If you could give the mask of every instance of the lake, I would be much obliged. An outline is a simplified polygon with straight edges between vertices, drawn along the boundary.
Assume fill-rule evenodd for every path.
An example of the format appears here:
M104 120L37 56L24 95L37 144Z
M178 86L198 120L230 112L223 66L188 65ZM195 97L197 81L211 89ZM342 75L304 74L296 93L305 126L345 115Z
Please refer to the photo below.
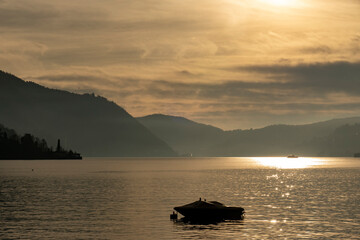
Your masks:
M360 239L360 159L352 158L301 158L295 159L276 157L263 158L126 158L86 158L81 161L40 160L36 161L0 161L0 239L272 239L276 238L283 239ZM195 225L171 221L169 217L174 207L196 201L199 197L219 201L229 206L240 206L246 209L245 219L205 225Z

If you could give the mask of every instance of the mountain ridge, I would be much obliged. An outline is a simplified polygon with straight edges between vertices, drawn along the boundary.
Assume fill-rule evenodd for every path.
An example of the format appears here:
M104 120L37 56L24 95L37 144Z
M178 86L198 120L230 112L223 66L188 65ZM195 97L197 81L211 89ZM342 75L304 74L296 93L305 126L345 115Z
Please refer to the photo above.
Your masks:
M138 118L136 119L156 135L168 143L174 150L183 155L205 156L207 152L207 148L217 142L219 138L221 138L224 131L219 128L213 127L213 126L195 122L183 117L160 114L154 114Z
M181 154L197 156L211 156L215 157L228 156L281 156L293 153L305 156L340 155L330 149L326 149L326 145L329 145L329 139L336 129L347 124L353 124L360 123L360 117L338 118L325 121L298 125L276 124L256 129L247 129L243 130L239 129L225 131L210 125L203 124L181 117L182 123L189 123L193 127L200 126L209 130L217 129L217 134L213 135L217 141L209 141L209 135L204 134L195 138L190 134L186 135L188 131L187 128L176 123L179 117L175 116L159 114L145 116L137 119L155 134L161 138L166 140L170 146ZM168 127L163 121L174 124ZM200 130L192 130L199 134ZM347 156L351 155L349 149ZM337 149L341 152L346 152L339 149ZM357 151L354 147L352 151ZM174 127L178 130L173 131ZM199 144L199 141L204 144Z
M183 117L160 114L155 114L134 118L124 109L115 103L103 97L92 94L77 94L66 91L48 88L33 82L27 82L11 74L0 71L0 123L21 133L30 132L50 142L55 142L57 138L64 139L65 143L81 152L86 156L121 156L144 157L178 156L177 154L209 157L228 156L263 156L286 155L292 153L305 156L330 156L349 155L353 151L360 152L353 143L346 142L347 137L358 142L357 138L351 135L351 129L357 130L357 126L350 125L360 123L360 117L338 118L325 121L296 125L276 124L256 129L238 129L225 131L211 125L196 122ZM334 139L339 142L339 138L344 142L334 147Z
M0 71L0 122L10 128L14 129L20 133L31 132L37 136L44 138L50 142L55 142L57 138L63 139L72 147L83 153L86 156L176 156L176 154L164 141L154 135L121 107L103 97L87 94L82 95L66 91L48 88L32 82L27 82L11 74Z

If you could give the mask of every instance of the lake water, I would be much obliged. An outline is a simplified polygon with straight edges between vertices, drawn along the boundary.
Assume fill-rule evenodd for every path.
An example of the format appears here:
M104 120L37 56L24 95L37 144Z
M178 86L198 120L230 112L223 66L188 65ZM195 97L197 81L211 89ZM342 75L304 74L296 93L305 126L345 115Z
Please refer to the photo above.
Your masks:
M0 239L7 239L342 239L360 239L360 159L350 158L300 158L296 159L278 158L200 158L148 159L86 158L81 161L0 161ZM195 225L170 221L169 215L174 207L198 200L199 197L222 202L227 205L244 207L246 211L245 219L206 225Z

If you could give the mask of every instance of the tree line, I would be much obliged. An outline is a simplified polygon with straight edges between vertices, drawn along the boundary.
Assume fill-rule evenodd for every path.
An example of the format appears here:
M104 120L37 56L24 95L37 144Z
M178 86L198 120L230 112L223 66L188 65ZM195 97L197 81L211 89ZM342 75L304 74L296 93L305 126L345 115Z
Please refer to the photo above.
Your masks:
M8 129L0 125L0 159L81 159L81 155L71 150L68 151L63 149L60 144L60 140L58 140L58 144L55 150L51 147L49 147L45 139L41 139L32 135L28 133L24 134L23 136L19 136L14 130Z

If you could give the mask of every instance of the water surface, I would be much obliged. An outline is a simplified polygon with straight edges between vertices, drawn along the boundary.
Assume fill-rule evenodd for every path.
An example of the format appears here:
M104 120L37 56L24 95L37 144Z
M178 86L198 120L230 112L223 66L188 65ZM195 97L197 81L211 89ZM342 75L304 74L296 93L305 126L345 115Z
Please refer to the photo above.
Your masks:
M297 159L277 158L158 158L147 159L133 158L128 159L108 158L86 158L81 161L0 161L0 239L173 239L270 239L274 238L303 239L326 239L333 238L358 239L360 235L360 160L353 158L301 158ZM246 211L246 219L207 225L193 225L170 221L169 216L173 207L197 200L199 197L222 202L227 205L244 207Z

